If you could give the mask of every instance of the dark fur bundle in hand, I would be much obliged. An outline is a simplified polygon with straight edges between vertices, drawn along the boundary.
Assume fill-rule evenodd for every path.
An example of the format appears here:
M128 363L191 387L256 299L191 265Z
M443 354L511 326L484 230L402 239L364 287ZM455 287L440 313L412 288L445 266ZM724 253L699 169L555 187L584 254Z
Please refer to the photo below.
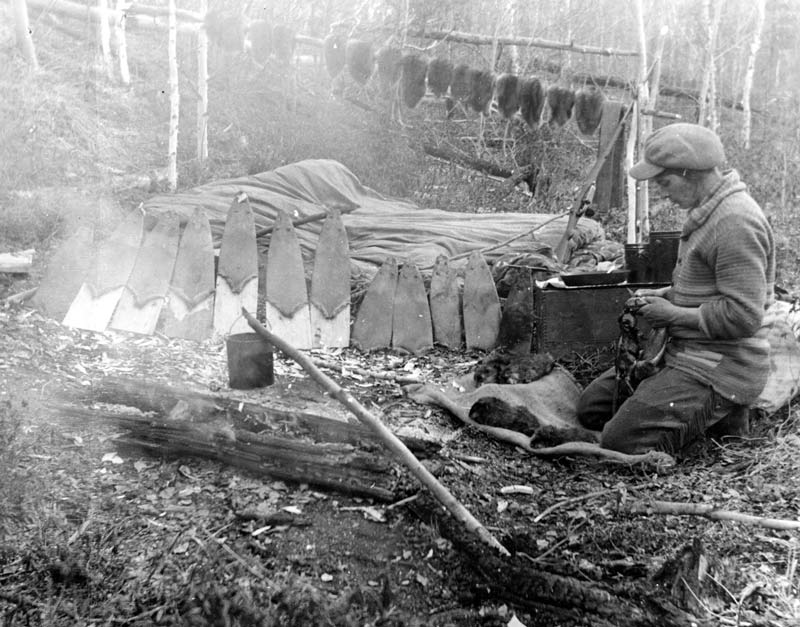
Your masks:
M499 112L504 119L511 119L520 108L519 91L520 82L516 75L509 73L503 73L497 79L495 89Z
M346 44L345 54L347 67L351 76L358 84L363 85L367 82L372 75L375 62L372 44L368 41L356 40L349 40Z
M427 70L427 84L434 96L438 98L444 95L450 86L453 75L453 65L449 60L441 57L436 57L429 62Z
M273 29L272 37L273 45L273 50L278 61L290 62L293 58L295 47L295 33L293 29L287 25L283 24L276 24Z
M209 41L223 49L233 52L241 52L244 48L246 32L244 17L241 13L216 10L207 12L205 19L205 26Z
M547 103L551 111L549 123L550 127L563 127L571 117L575 102L575 93L570 89L558 86L551 86L547 91Z
M272 52L273 43L272 42L273 32L272 25L265 20L257 20L250 23L248 30L247 38L250 43L250 54L258 63L265 64Z
M427 62L422 58L414 54L405 54L402 60L401 87L401 94L403 102L408 108L414 108L424 96L426 89Z
M593 85L589 85L578 90L575 97L575 117L577 125L581 133L585 135L592 135L596 130L600 124L605 100L605 95L599 88Z
M341 35L332 33L327 36L324 41L323 54L326 68L330 77L334 78L340 74L346 65L346 43L345 38Z
M538 380L553 370L555 362L552 356L548 353L524 354L514 354L498 349L481 359L476 368L473 376L476 387L487 383L510 384L527 383Z
M469 72L469 105L475 112L487 114L493 93L495 76L489 71L471 69Z
M389 87L393 86L400 80L401 72L402 53L399 48L392 46L383 46L378 51L376 55L376 62L378 79L384 87Z
M539 126L545 99L544 87L538 78L532 77L521 80L519 87L519 97L521 113L523 119L530 128L534 129Z

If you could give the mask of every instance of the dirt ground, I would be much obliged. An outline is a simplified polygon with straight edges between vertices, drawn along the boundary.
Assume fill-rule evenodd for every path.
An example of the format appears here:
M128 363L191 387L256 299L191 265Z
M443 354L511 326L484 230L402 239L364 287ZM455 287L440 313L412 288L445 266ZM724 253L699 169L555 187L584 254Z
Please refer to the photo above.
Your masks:
M224 345L118 334L97 334L65 328L22 305L1 310L4 446L2 496L8 515L0 526L0 625L515 625L659 625L798 625L797 531L765 528L759 519L751 523L658 513L653 501L692 503L757 517L797 521L797 415L790 407L757 422L750 438L703 443L672 469L626 467L587 459L539 460L466 427L442 410L412 403L391 376L445 384L474 368L478 355L437 351L417 359L388 354L365 356L350 350L315 356L338 366L324 370L394 430L429 441L424 464L512 555L502 559L450 516L384 448L368 448L378 461L388 462L393 502L356 496L241 469L232 459L210 460L188 455L159 455L125 443L130 432L94 404L83 402L84 413L72 414L63 408L80 404L98 382L115 376L213 393L265 405L287 398L335 417L347 413L289 359L275 355L275 385L246 393L229 390Z

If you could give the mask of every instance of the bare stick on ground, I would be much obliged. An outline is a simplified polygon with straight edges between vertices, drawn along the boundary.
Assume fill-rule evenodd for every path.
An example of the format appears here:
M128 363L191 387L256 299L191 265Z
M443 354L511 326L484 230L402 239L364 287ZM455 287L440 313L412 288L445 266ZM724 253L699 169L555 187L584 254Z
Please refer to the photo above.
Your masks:
M507 550L419 461L403 443L384 425L345 390L316 367L309 358L289 344L263 327L252 314L243 308L242 313L253 330L294 360L320 385L374 431L383 444L393 452L397 457L451 514L470 531L474 533L484 542L505 556L511 555Z

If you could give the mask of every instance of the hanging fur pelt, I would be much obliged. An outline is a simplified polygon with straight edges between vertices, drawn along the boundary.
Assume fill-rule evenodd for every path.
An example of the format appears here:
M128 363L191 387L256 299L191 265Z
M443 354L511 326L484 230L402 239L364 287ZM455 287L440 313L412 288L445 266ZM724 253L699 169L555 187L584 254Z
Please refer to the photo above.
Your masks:
M497 79L495 87L495 92L498 105L498 109L502 117L506 119L511 119L520 108L519 91L519 80L516 75L509 73L503 73Z
M353 39L346 42L345 52L346 64L351 76L358 84L363 85L367 82L372 75L374 68L374 56L372 44L367 41Z
M523 120L532 130L539 127L545 99L544 87L538 78L532 77L523 79L520 83L519 90L519 97L521 113Z
M436 57L429 62L427 70L427 82L428 86L435 97L439 98L445 95L451 83L453 76L453 65L449 60L441 57Z
M495 76L488 71L472 69L469 73L469 105L475 112L487 114L493 93Z
M273 27L272 36L272 45L274 54L279 61L287 62L291 62L294 54L296 39L295 31L286 24L277 24Z
M593 85L588 85L577 91L575 98L575 117L577 125L581 133L585 135L592 135L596 130L600 124L605 100L605 96L602 90Z
M273 33L272 25L265 20L256 20L250 23L247 33L247 39L250 44L250 54L254 60L263 65L267 62L272 51L273 43L272 41Z
M399 81L401 74L401 64L403 55L400 48L388 45L380 48L376 55L376 62L378 79L382 86L387 87L392 87Z
M408 108L415 108L425 94L426 86L427 62L422 58L415 54L405 54L402 60L401 87L401 94L403 102Z
M330 77L334 78L340 74L346 65L346 57L345 53L346 43L345 38L341 35L332 33L325 38L323 52L326 68Z
M569 88L554 85L548 88L547 93L547 103L550 110L549 124L551 128L559 127L563 127L571 117L575 103L575 93Z

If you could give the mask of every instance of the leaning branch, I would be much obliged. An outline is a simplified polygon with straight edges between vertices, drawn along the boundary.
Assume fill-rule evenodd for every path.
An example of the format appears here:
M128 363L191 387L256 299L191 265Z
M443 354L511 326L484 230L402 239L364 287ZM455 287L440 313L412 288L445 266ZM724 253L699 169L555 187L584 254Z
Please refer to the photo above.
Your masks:
M264 328L250 312L242 307L242 313L253 330L291 358L322 387L332 396L338 400L363 422L369 426L385 446L390 450L455 518L484 542L505 556L511 556L507 550L420 462L413 454L380 420L374 416L345 390L316 367L310 359L286 341Z

